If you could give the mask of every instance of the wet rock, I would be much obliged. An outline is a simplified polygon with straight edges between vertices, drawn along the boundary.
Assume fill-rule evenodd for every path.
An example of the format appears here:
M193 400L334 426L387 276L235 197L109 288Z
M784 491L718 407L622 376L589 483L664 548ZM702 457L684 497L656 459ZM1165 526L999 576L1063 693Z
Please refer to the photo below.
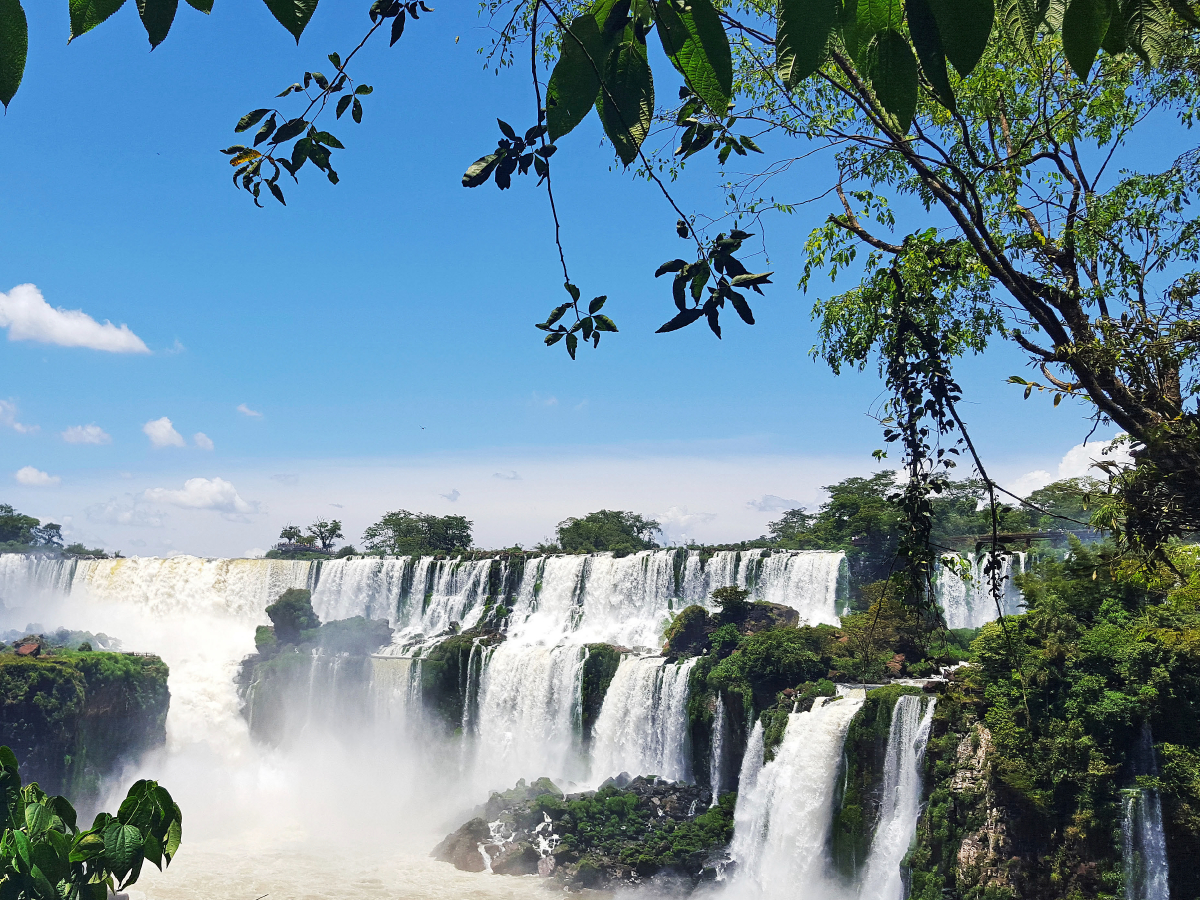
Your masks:
M440 842L433 850L430 855L436 859L453 864L458 869L471 872L480 872L485 870L484 860L480 850L480 845L488 841L491 836L488 824L483 818L477 817L470 820Z

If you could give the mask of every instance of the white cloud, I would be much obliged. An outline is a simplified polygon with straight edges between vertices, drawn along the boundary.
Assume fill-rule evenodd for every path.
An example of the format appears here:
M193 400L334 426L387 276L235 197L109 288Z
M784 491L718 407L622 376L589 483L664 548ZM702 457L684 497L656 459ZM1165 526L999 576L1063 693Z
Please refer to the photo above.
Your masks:
M258 512L258 504L244 501L231 483L220 478L207 479L198 477L186 480L182 490L173 490L162 488L154 488L146 490L143 495L147 500L169 504L187 509L212 510L231 516L241 516Z
M149 438L153 447L158 448L173 446L181 447L185 446L185 441L181 434L174 428L170 419L165 416L159 419L150 421L144 425L142 430Z
M113 497L108 500L90 505L83 511L90 522L98 524L119 525L141 527L163 527L165 516L146 507L143 498L128 493L120 497ZM138 545L144 547L144 542Z
M511 470L507 473L497 472L493 474L493 478L512 481L520 481L521 477L515 470Z
M453 503L457 501L461 495L457 489L453 489L448 493L438 495Z
M39 430L39 426L32 426L21 423L17 421L17 406L13 401L0 400L0 425L12 428L19 433L26 434L34 433Z
M34 284L17 285L6 294L0 292L0 326L9 328L9 341L27 340L67 347L82 347L117 353L150 353L145 343L124 324L117 326L106 320L102 325L81 310L69 310L51 307Z
M757 500L751 500L746 503L748 508L767 513L779 512L798 508L803 505L798 501L768 494Z
M243 403L236 407L237 411L249 417L262 417L263 414L248 407L247 404Z
M207 435L202 432L197 432L193 437L194 445L203 450L210 451L214 450L214 443Z
M259 559L264 557L266 551L261 548L256 547L244 551L242 555L244 558L253 559Z
M663 540L668 543L687 543L696 527L706 525L717 518L717 514L706 512L691 513L687 507L672 506L664 513L656 514L652 517L660 523Z
M1101 478L1105 477L1103 471L1092 466L1096 462L1115 462L1122 465L1131 465L1133 461L1127 444L1104 441L1094 441L1074 446L1063 456L1057 468L1057 476L1041 469L1029 472L1015 479L1007 488L1022 498L1056 480L1088 476Z
M54 486L61 483L61 477L53 476L32 466L25 466L16 472L14 477L18 483L25 486L38 487Z
M61 435L64 441L75 444L92 444L99 445L111 443L111 436L98 426L94 424L83 426L72 426L65 430Z

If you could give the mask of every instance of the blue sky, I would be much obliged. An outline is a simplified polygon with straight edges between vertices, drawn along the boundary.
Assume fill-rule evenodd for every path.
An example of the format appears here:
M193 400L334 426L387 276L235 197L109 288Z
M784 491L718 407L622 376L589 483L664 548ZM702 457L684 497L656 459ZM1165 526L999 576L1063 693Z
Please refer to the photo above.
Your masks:
M756 535L791 502L817 504L820 484L872 470L879 429L865 414L882 389L873 374L834 376L806 355L816 336L808 315L815 295L797 291L804 237L830 210L820 204L769 222L766 236L775 283L755 305L756 327L730 319L719 342L705 328L654 336L674 307L653 268L687 248L673 233L675 217L653 188L615 169L594 118L559 143L555 175L569 265L586 296L603 293L621 331L572 363L530 326L564 298L544 192L518 177L511 191L461 188L462 169L495 145L497 115L523 129L533 122L526 69L486 72L476 49L489 41L481 19L448 5L410 25L400 45L366 47L355 74L374 86L362 125L328 124L349 149L335 156L341 184L310 176L287 188L289 206L257 209L230 185L224 147L239 116L269 99L335 49L345 54L365 30L366 17L327 2L297 46L258 3L219 2L209 18L182 4L169 39L151 54L133 4L68 47L66 2L29 3L31 53L25 82L0 125L6 213L0 223L0 292L33 283L48 305L127 327L149 352L119 353L13 338L0 341L0 500L64 524L70 537L130 553L231 555L269 546L283 524L329 514L344 519L350 540L385 510L402 507L469 516L482 546L537 542L563 517L607 505L661 516L672 539L733 540ZM1088 430L1077 409L1029 400L1003 381L1023 368L1018 354L999 349L960 368L973 434L998 472L1011 481L1036 470L1057 474L1063 456ZM677 190L685 209L720 209L715 170L705 161L690 166ZM820 167L777 185L780 199L802 199ZM166 417L183 446L160 427L157 447L144 428Z

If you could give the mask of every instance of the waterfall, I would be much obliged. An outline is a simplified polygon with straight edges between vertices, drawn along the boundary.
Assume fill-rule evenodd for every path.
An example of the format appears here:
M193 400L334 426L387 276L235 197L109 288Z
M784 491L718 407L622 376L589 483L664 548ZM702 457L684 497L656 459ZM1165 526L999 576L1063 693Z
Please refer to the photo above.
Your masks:
M723 782L723 775L725 764L725 734L727 725L725 708L722 694L718 691L716 704L713 717L712 740L710 754L710 785L712 793L711 805L715 806L718 802Z
M735 832L731 853L737 865L733 884L745 893L768 898L790 898L801 885L807 897L838 898L843 893L831 868L826 849L830 830L835 782L845 736L851 720L863 703L864 691L841 686L841 697L830 699L819 698L810 711L790 714L782 743L772 761L763 765L752 787L740 790L735 815Z
M859 895L862 900L904 900L905 889L900 865L908 851L914 836L921 805L923 759L932 723L935 700L915 695L903 695L898 698L893 711L886 754L882 796L883 800Z
M751 844L760 837L756 829L755 818L758 812L756 803L740 801L743 796L756 797L758 781L764 764L765 733L761 720L756 720L748 740L739 775L739 800L735 808L735 835L731 852L734 859L750 857L752 850Z
M621 680L654 676L660 694L638 693L630 681L626 711L606 710L605 766L646 765L665 777L690 778L690 753L686 752L686 683L690 665L659 664L645 659L660 648L663 630L676 612L693 603L707 606L712 589L734 583L751 589L754 598L789 605L811 622L836 622L838 583L844 554L813 551L720 551L709 556L694 550L663 549L618 556L608 553L528 557L510 572L508 559L362 558L316 561L179 557L73 561L0 553L0 613L13 628L32 620L109 633L123 640L124 648L159 652L171 668L168 743L173 750L204 744L219 756L236 757L250 752L249 732L240 713L235 678L241 659L254 652L254 626L268 623L264 609L288 588L312 589L314 608L323 621L360 616L387 620L395 630L394 642L362 672L364 704L377 719L377 732L420 732L421 657L457 624L461 630L479 622L489 601L510 608L502 644L472 649L464 671L468 700L463 711L460 766L472 759L472 789L510 787L517 778L551 777L584 781L593 767L584 754L581 737L580 683L586 644L601 642L634 649ZM314 708L345 692L348 675L331 660L310 667ZM657 749L625 747L617 735L635 731L633 715L646 715L667 729Z
M1149 789L1130 789L1125 792L1122 825L1122 846L1125 865L1125 900L1169 900L1169 874L1160 798L1157 791ZM1150 726L1145 722L1132 757L1133 775L1157 776L1158 772Z
M622 773L656 775L671 781L692 781L687 721L688 678L696 660L689 659L679 663L668 663L664 657L635 657L627 654L621 661L609 687L594 728L592 781L597 784L606 778Z
M996 604L991 592L990 578L984 570L988 554L983 553L971 558L965 558L956 554L948 554L942 559L967 563L971 572L970 580L961 578L943 566L938 572L936 584L936 596L949 628L977 628L997 618ZM1024 572L1026 553L1018 552L1003 556L1000 575L1003 590L1001 608L1005 616L1020 614L1023 601L1021 593L1014 583L1012 575Z

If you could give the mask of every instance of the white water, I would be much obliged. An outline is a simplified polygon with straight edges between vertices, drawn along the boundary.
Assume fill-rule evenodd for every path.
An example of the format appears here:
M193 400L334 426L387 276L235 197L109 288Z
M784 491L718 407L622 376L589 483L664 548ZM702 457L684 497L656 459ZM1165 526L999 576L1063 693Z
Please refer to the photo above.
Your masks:
M830 900L847 896L832 870L825 850L830 832L835 781L846 732L853 716L863 704L864 691L842 687L840 699L826 700L819 698L811 711L792 714L774 759L763 766L752 786L739 792L731 854L737 865L731 887L738 895L783 900L795 897L798 886L803 888L805 900Z
M724 786L723 778L725 767L726 746L725 735L727 727L727 721L723 695L718 692L713 718L711 747L710 752L710 785L712 793L711 805L716 806L719 801L721 791Z
M316 562L192 558L65 561L0 554L0 627L19 627L31 622L105 632L121 639L126 649L157 652L171 666L167 747L125 773L125 783L137 777L160 778L188 812L188 847L200 847L235 828L263 848L299 846L334 829L380 834L424 848L456 824L485 789L511 787L518 777L584 781L604 768L648 767L664 777L689 778L691 761L684 732L688 664L670 666L630 656L626 704L609 706L599 745L605 755L596 767L583 756L580 738L580 678L586 643L602 641L653 653L660 645L662 631L675 613L726 584L746 585L756 597L790 605L811 622L836 622L837 587L843 561L839 553L719 552L702 564L698 552L665 550L614 558L609 554L528 559L519 580L499 572L513 593L498 599L512 608L503 644L473 651L467 679L475 678L477 702L463 711L462 738L448 747L427 724L420 696L421 654L456 623L462 629L480 620L486 600L492 561L371 558ZM254 626L267 623L264 608L292 587L313 589L313 605L324 621L358 615L387 619L398 632L388 658L373 658L363 704L372 711L370 728L354 724L347 709L329 709L306 725L299 745L273 751L251 742L233 681L240 660L254 651ZM376 889L338 889L354 875L312 863L336 896L365 896ZM224 884L210 871L171 895L172 878L148 880L162 896L184 896L198 884ZM659 693L633 688L646 673L635 667L654 668ZM637 717L647 741L637 747L619 736L638 733ZM293 851L262 850L277 862ZM310 706L329 701L314 687Z
M690 745L687 730L688 677L696 661L693 657L680 663L667 663L664 657L636 657L627 654L621 661L606 694L594 727L591 779L593 785L623 772L631 774L654 774L671 781L692 781Z
M881 807L859 896L863 900L904 900L904 886L900 866L912 843L920 811L923 761L932 722L935 699L913 695L903 695L897 699L893 712L886 755Z
M936 596L949 628L977 628L998 618L996 602L992 595L990 576L983 571L988 555L984 553L972 558L965 558L956 554L948 555L943 559L966 562L971 572L970 580L964 579L944 567L939 569L936 582ZM1019 552L1003 557L1000 575L1003 593L1000 606L1005 616L1019 614L1022 610L1023 596L1011 577L1024 570L1026 554Z
M1157 791L1146 789L1131 789L1125 792L1124 811L1122 822L1122 845L1126 871L1124 892L1126 900L1169 900L1169 873L1160 799ZM1149 723L1145 723L1133 755L1134 775L1158 775Z

